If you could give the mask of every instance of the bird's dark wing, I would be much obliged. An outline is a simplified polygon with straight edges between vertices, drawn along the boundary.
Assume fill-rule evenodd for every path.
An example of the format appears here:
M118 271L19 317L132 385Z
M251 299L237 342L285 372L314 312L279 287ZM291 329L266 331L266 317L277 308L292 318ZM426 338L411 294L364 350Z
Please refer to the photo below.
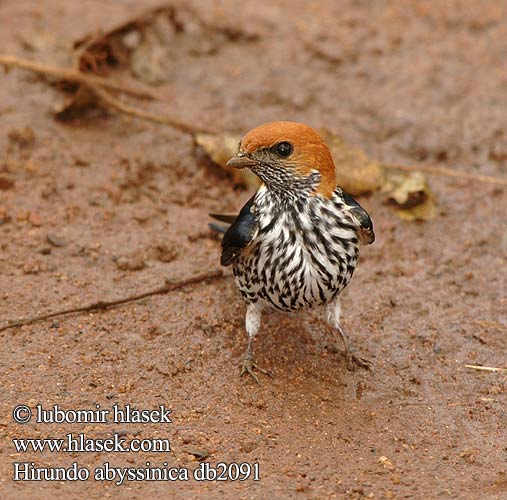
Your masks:
M237 217L237 215L219 214L209 214L210 216L211 217L221 222L224 222L230 224L234 223Z
M342 190L343 198L347 206L349 207L351 215L356 219L359 225L359 233L360 241L365 244L372 244L375 240L375 234L373 228L373 224L368 214L356 200L348 193Z
M216 219L225 222L232 222L230 226L225 232L222 241L221 265L226 266L230 265L240 253L255 237L258 231L258 224L252 211L254 197L252 197L243 207L237 217L217 214L210 215Z

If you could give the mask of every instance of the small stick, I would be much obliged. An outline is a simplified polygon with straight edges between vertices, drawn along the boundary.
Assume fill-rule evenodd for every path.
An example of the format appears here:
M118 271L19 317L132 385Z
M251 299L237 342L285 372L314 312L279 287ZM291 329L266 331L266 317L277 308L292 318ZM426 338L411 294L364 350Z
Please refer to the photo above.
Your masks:
M98 310L105 310L120 305L140 300L147 297L163 294L179 289L192 284L196 284L205 281L218 279L224 276L223 271L219 269L196 275L177 281L166 279L166 283L162 286L146 292L110 301L99 301L85 306L66 309L53 312L12 321L1 327L0 332L12 328L25 325L60 316L74 313Z
M121 92L138 97L154 99L158 99L158 96L148 88L134 87L113 79L101 77L96 75L83 73L74 69L51 66L39 63L9 55L0 54L0 64L9 67L15 67L58 78L64 80L72 81L91 86L98 86Z
M192 135L199 133L212 133L212 131L183 122L174 118L156 114L136 108L126 104L112 95L103 88L96 86L91 86L91 89L107 104L123 113L140 118L145 120L170 126L182 132Z
M383 168L401 170L410 172L411 171L421 171L433 174L466 179L473 180L481 182L507 186L507 179L500 178L489 176L480 175L463 172L458 171L444 167L440 167L432 165L420 165L412 166L397 164L381 164Z
M497 372L503 373L507 373L507 368L502 368L485 366L475 365L467 365L466 363L465 367L468 368L480 371Z

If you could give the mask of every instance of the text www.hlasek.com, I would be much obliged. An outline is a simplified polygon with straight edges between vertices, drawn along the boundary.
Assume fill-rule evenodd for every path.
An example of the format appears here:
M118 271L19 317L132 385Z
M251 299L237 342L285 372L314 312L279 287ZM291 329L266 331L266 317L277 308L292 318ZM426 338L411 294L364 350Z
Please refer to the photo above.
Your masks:
M88 438L82 433L75 436L70 432L63 438L43 438L45 439L21 438L12 440L15 448L17 452L100 452L116 453L129 452L171 452L170 439L160 438L133 439L129 441L114 433L112 437L106 439L94 438Z

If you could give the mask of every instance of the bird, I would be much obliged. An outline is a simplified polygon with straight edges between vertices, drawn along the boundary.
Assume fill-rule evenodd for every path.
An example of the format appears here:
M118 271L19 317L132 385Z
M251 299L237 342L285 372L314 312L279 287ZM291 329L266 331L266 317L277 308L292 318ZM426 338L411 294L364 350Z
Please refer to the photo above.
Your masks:
M331 153L323 138L311 127L300 122L279 121L265 123L249 131L241 140L238 153L227 162L226 166L238 169L249 169L261 180L261 185L236 216L210 213L213 218L229 224L227 229L212 225L224 233L221 243L221 266L232 266L235 282L246 304L245 325L248 341L240 375L248 374L258 383L257 372L272 376L270 372L257 365L253 352L253 340L260 330L263 313L275 310L289 313L323 306L325 321L343 342L346 358L350 367L359 366L369 368L371 363L353 354L348 337L341 325L341 308L339 295L350 282L358 260L359 244L373 244L375 235L370 216L353 197L336 184L335 167Z

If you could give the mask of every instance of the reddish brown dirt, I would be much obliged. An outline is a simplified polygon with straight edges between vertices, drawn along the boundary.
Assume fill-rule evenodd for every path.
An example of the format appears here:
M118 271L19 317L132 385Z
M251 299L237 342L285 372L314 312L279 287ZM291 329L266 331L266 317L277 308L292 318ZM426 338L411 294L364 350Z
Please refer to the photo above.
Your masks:
M396 498L507 498L506 375L466 370L464 364L507 365L506 190L495 186L439 177L430 179L438 204L438 217L429 223L402 223L378 193L361 200L373 217L379 240L364 250L354 280L344 295L344 322L357 349L375 362L374 372L348 371L341 355L325 347L328 342L312 317L268 316L256 343L257 356L275 376L256 385L237 376L246 339L243 329L244 305L230 277L104 312L75 315L1 332L1 494L1 498ZM166 102L137 104L221 131L243 132L268 119L293 119L328 128L380 160L406 163L435 162L467 172L507 177L507 81L505 72L507 13L503 1L411 1L231 2L192 2L206 21L239 28L258 36L247 40L225 39L210 51L174 47L170 80L158 88ZM58 123L51 114L62 93L31 73L14 70L0 77L1 321L143 291L161 285L166 277L177 278L218 267L219 244L208 232L208 211L236 211L250 194L215 176L199 162L191 138L172 129L115 113L92 112L69 124ZM4 52L55 63L49 47L128 19L140 2L26 1L0 4L0 46ZM128 482L120 486L98 482L12 482L13 461L33 461L38 466L69 466L73 461L91 469L107 461L117 467L143 467L147 461L194 469L198 464L190 451L207 450L206 462L259 462L260 482ZM173 409L172 425L74 425L14 424L10 413L19 403L76 409L128 404L151 409L163 404ZM173 450L170 454L16 453L11 440L17 437L63 437L68 431L103 438L120 431L126 437L170 437ZM66 244L57 248L46 241L50 232Z

